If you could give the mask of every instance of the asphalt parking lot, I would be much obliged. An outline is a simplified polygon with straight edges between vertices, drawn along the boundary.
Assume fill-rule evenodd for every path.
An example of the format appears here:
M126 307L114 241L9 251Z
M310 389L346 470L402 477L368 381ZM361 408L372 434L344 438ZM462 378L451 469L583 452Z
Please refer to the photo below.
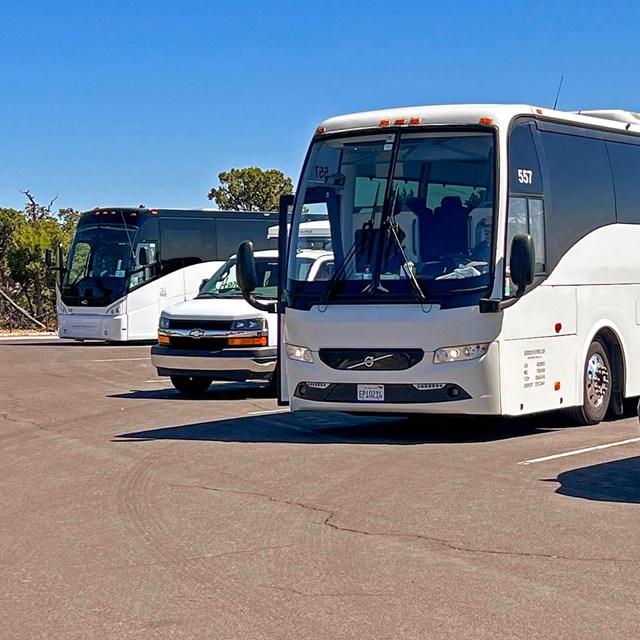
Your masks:
M149 346L120 346L27 339L0 343L0 638L328 638L414 639L543 638L637 638L640 634L640 436L636 414L593 427L571 428L561 416L541 416L519 421L435 418L413 421L285 412L261 385L216 385L203 400L183 400L149 363Z

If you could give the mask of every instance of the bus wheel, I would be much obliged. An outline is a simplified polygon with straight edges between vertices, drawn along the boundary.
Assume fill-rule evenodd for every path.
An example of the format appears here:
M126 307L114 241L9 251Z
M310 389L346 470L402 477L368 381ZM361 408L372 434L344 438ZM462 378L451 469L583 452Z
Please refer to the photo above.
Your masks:
M189 397L198 397L204 395L211 384L212 379L208 377L192 376L185 376L175 375L170 377L173 386L182 394Z
M583 381L583 405L572 409L572 416L579 425L592 425L597 424L603 420L607 411L611 397L612 382L611 377L611 368L606 350L598 340L592 342L589 348L584 368Z

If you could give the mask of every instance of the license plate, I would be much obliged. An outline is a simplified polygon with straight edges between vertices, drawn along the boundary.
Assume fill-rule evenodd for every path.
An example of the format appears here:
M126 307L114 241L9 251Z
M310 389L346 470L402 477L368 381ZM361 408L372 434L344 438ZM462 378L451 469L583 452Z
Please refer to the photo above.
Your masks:
M384 402L384 385L357 385L357 400L364 402Z

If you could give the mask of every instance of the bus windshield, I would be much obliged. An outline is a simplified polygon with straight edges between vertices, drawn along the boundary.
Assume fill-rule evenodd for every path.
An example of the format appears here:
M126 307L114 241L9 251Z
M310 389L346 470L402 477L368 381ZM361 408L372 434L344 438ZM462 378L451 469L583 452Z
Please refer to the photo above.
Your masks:
M198 298L242 298L242 292L238 285L236 271L236 259L230 259L210 278L200 291ZM257 281L258 285L252 295L257 298L277 298L278 276L278 257L262 257L256 256L255 260Z
M70 249L65 276L62 285L62 298L65 304L82 304L90 306L102 306L112 303L124 295L128 287L129 274L134 263L133 241L138 228L127 225L109 224L92 224L79 226Z
M296 202L288 274L288 290L304 291L306 300L315 296L326 302L334 298L380 301L379 296L400 301L419 299L437 301L446 296L486 293L492 276L494 210L493 199L495 174L494 135L491 131L466 128L437 128L344 135L315 139L306 164ZM300 263L295 257L304 239L299 230L302 219L311 213L327 216L336 263L335 277L327 283L303 282Z

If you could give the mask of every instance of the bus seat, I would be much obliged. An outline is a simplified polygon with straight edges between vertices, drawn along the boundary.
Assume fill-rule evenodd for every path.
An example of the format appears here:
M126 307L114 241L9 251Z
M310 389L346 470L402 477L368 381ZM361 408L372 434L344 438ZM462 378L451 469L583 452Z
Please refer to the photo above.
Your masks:
M432 234L434 223L433 210L426 206L424 199L414 197L405 200L406 207L415 214L418 220L419 249L418 252L423 262L433 257L432 253L428 249L429 246L434 246Z

